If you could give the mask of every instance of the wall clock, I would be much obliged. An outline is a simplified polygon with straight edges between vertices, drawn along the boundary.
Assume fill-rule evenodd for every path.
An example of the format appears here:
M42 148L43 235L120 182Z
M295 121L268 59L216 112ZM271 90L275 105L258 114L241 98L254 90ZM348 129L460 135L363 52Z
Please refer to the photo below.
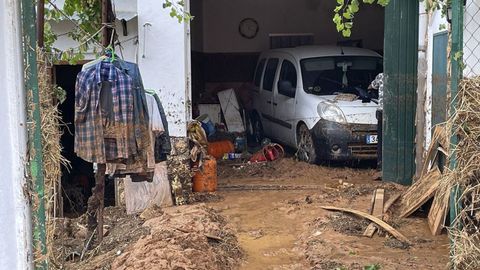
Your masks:
M255 19L251 18L245 18L240 22L239 27L239 32L241 36L248 39L252 39L255 38L258 33L259 29L259 27L258 23Z

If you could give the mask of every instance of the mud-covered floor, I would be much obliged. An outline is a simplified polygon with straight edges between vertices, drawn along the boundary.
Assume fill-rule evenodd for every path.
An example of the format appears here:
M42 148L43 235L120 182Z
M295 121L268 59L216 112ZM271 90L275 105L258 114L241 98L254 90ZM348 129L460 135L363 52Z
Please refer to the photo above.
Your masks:
M275 163L248 166L220 165L219 170L220 177L219 181L221 201L216 200L207 204L220 212L234 228L241 247L247 253L240 269L365 269L422 269L446 269L448 262L448 238L446 234L439 236L431 236L424 213L419 212L413 217L401 220L394 217L390 223L409 239L414 245L409 246L382 233L371 238L361 236L368 222L353 216L325 211L319 207L325 205L349 208L368 212L374 188L385 187L386 199L402 191L405 187L374 181L375 170L369 169L356 169L340 167L313 166L288 159L284 159Z
M404 219L395 218L395 210L389 223L407 237L413 245L409 246L381 232L372 238L361 236L369 223L362 219L341 213L335 213L322 210L320 206L338 206L368 212L373 192L378 186L385 189L386 199L402 192L405 187L373 180L376 173L374 169L337 166L313 166L286 158L272 163L243 165L228 163L218 165L219 191L211 194L193 194L192 205L162 209L154 208L148 209L140 215L127 215L123 207L107 208L105 212L105 235L103 243L92 250L83 250L87 236L84 217L57 220L54 254L55 262L50 265L58 269L174 269L178 270L217 269L221 270L234 269L335 269L447 269L449 249L447 235L431 236L425 215L420 211L410 218Z

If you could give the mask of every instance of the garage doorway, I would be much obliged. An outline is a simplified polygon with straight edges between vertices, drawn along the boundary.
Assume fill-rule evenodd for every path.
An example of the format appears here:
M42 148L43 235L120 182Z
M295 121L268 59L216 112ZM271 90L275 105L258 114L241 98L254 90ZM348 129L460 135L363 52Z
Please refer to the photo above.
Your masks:
M345 38L337 31L332 19L336 1L312 0L297 1L287 0L238 0L228 1L196 0L190 2L190 11L194 18L191 24L191 58L193 119L207 112L214 124L222 121L217 93L223 90L232 88L236 91L239 101L243 106L248 108L251 102L250 94L253 83L254 73L260 53L270 49L292 47L307 45L330 45L359 47L375 51L383 56L384 40L384 8L377 5L362 4L360 11L355 18L354 29L351 38Z
M70 168L66 168L62 166L61 190L62 204L61 210L65 216L74 217L81 215L86 211L87 200L92 195L91 190L95 182L93 164L85 161L77 156L74 152L74 138L75 130L74 123L75 101L75 88L76 78L82 69L82 64L74 65L54 65L54 76L55 84L65 90L66 94L66 98L64 102L59 105L62 119L62 134L61 138L62 154L70 163ZM105 200L105 206L114 205L114 196L113 181L109 181L106 177Z

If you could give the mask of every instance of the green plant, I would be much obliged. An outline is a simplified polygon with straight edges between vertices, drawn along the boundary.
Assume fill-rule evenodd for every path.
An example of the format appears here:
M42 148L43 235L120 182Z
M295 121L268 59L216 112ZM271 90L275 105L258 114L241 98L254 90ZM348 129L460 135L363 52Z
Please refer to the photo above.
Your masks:
M333 22L335 23L337 31L342 33L343 37L350 37L353 29L355 16L360 10L362 4L376 4L385 7L390 3L390 0L337 0L337 4L334 10ZM429 11L442 10L442 17L446 15L448 4L449 6L452 0L426 0L426 10ZM419 0L419 2L423 2L425 0Z
M378 264L374 264L370 265L364 266L364 270L380 270L381 268L382 267Z

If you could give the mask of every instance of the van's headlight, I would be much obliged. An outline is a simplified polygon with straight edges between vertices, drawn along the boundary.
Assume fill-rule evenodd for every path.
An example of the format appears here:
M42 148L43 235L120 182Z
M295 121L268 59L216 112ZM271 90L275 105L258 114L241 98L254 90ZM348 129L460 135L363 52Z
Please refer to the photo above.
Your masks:
M322 102L318 104L317 109L318 113L321 118L325 120L339 123L346 124L346 119L342 111L339 107L332 103L328 102Z

